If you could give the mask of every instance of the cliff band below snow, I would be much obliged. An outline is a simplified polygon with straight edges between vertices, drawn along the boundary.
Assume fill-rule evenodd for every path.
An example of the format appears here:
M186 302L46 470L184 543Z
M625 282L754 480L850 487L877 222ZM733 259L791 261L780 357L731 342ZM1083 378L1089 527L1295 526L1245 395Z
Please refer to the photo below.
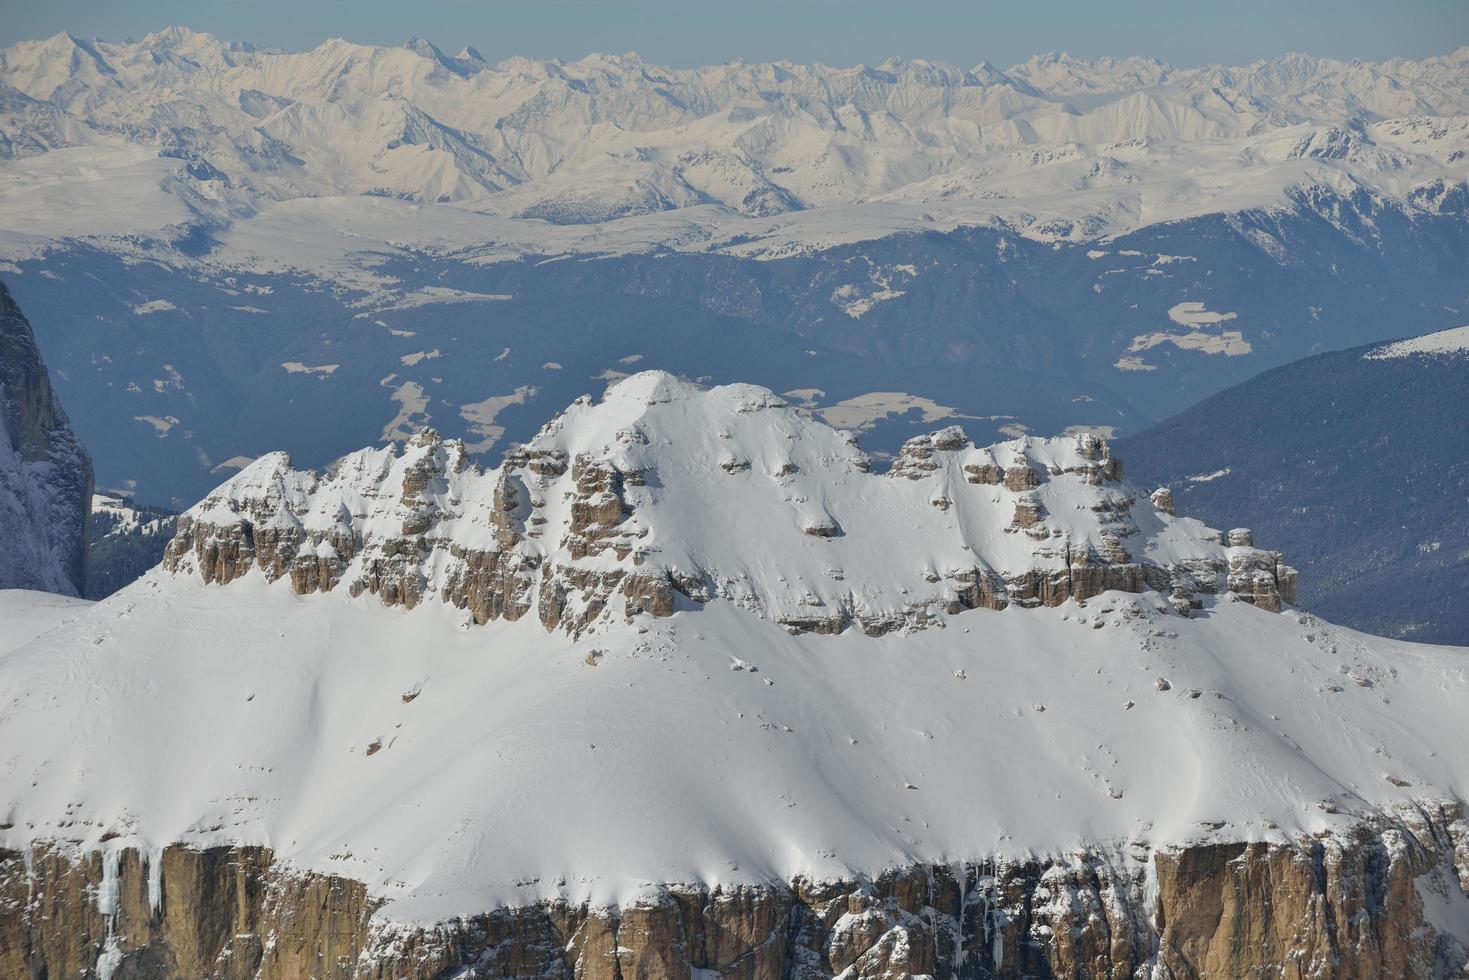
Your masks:
M55 848L0 853L0 972L7 976L83 975L230 980L485 980L535 977L544 980L890 980L1064 977L1231 978L1269 976L1340 978L1440 978L1465 965L1464 935L1452 931L1469 903L1461 884L1469 875L1469 826L1458 809L1412 810L1353 833L1281 844L1211 844L1141 855L1152 867L1093 852L1043 859L916 866L873 878L821 882L802 879L763 887L671 887L619 908L556 900L468 917L427 929L385 927L373 917L379 903L350 878L294 873L261 847L130 851L81 859Z

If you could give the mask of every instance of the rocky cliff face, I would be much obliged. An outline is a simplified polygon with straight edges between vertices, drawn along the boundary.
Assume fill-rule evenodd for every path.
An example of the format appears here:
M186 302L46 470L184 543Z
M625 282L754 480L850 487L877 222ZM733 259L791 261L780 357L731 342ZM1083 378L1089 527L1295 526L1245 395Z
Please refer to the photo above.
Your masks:
M1234 978L1246 977L1441 978L1465 968L1469 935L1469 828L1459 807L1425 806L1363 824L1351 832L1281 844L1219 843L1149 852L1145 845L1021 861L912 866L869 879L728 888L665 887L617 908L547 901L425 927L384 924L365 888L350 879L292 872L261 847L81 853L57 845L0 853L0 972L7 976L357 980L542 977L560 980L774 980L1069 977Z
M583 398L492 471L473 464L463 444L425 430L402 447L353 453L321 473L294 470L283 453L262 457L183 516L163 563L173 572L224 585L256 569L268 580L288 578L297 594L345 590L411 608L432 597L469 611L475 623L535 614L546 627L580 631L603 616L670 615L679 605L728 598L797 632L838 633L853 627L872 635L925 626L938 611L1055 605L1112 591L1163 593L1185 615L1201 595L1229 592L1270 611L1294 600L1297 576L1278 553L1256 549L1248 531L1222 533L1173 515L1171 507L1124 484L1122 464L1097 437L1027 438L976 449L957 426L909 440L886 476L875 475L850 435L813 420L764 389L736 384L706 391L657 371L616 384L600 405ZM917 537L937 556L921 567L895 567L889 560ZM751 527L763 529L762 541L749 541Z
M90 460L54 394L30 326L4 284L0 282L0 536L5 540L0 552L0 588L21 588L80 595L84 586L87 527L93 480Z

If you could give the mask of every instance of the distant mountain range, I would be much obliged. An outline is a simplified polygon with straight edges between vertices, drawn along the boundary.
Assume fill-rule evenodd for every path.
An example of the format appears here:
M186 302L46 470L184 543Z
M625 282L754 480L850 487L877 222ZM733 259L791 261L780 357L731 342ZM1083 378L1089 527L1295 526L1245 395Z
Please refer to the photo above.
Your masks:
M422 40L397 49L330 41L307 53L272 52L175 29L123 44L58 36L0 51L0 271L26 307L80 433L95 454L100 482L142 502L187 506L248 459L281 447L309 466L431 424L489 460L531 435L548 410L637 369L661 368L692 379L760 382L858 434L880 460L943 419L995 440L1021 432L1132 433L1257 372L1313 353L1389 338L1408 320L1430 329L1460 324L1469 305L1469 48L1444 57L1372 64L1292 56L1249 66L1176 69L1144 59L1084 61L1055 54L1003 70L912 61L846 69L779 63L670 70L628 56L486 64L469 50L451 57Z
M1469 645L1469 479L1469 326L1391 344L1323 354L1261 374L1118 444L1133 480L1170 487L1180 511L1208 521L1239 521L1287 551L1302 570L1300 605L1339 623L1372 633L1440 643Z
M1048 54L1002 71L983 63L968 69L920 60L841 68L784 62L669 69L626 56L594 55L572 63L516 58L491 66L468 49L452 58L421 38L399 48L366 46L335 39L301 53L269 51L173 27L135 42L111 43L63 34L0 51L5 150L36 196L76 185L77 167L108 168L96 193L139 194L86 221L87 234L153 229L200 220L225 223L291 200L367 194L414 202L458 204L473 214L577 225L704 207L690 224L658 226L655 240L703 250L733 236L765 238L788 223L769 218L815 209L854 207L837 225L818 216L775 238L871 237L874 220L928 228L995 217L1041 240L1085 240L1175 218L1284 201L1286 187L1321 182L1347 194L1362 188L1417 207L1440 207L1448 179L1466 175L1469 48L1425 61L1345 62L1295 55L1242 67L1175 68L1142 58L1088 60ZM622 236L581 233L548 237L526 225L509 234L533 252L638 247ZM440 239L491 234L502 225L472 222Z

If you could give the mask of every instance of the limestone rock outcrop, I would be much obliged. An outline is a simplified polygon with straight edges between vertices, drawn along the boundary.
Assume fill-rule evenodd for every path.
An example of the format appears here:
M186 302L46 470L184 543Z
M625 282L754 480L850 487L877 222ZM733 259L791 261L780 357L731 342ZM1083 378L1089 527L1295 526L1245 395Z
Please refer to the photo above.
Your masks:
M798 632L838 633L854 626L870 634L930 625L940 611L1044 605L1087 599L1108 590L1156 591L1191 609L1199 595L1230 591L1266 610L1294 601L1295 573L1276 552L1262 551L1237 530L1225 536L1122 483L1122 464L1097 437L1025 438L976 449L956 426L908 441L886 475L876 475L850 435L803 416L766 390L740 384L708 390L650 371L612 387L601 404L583 398L490 471L472 462L464 446L427 429L402 446L353 453L319 473L295 470L283 453L262 457L181 517L163 565L207 583L225 584L254 570L303 594L339 588L410 608L432 598L465 610L475 623L534 614L548 628L579 632L603 616L668 615L682 603L724 597ZM916 538L934 555L927 568L891 569L884 564ZM893 515L906 514L912 531L901 530ZM774 580L757 570L772 567L784 572Z
M580 455L569 466L564 452L523 448L511 452L498 472L487 472L472 464L461 441L442 441L434 430L425 430L399 449L367 450L344 459L326 474L295 472L284 455L265 456L229 485L180 518L177 536L164 555L164 567L198 574L205 583L226 584L255 568L269 580L287 578L296 593L328 592L342 584L354 596L369 592L386 604L412 608L432 596L467 611L476 624L503 617L513 621L535 609L545 627L576 630L597 617L614 594L621 597L625 614L669 615L674 606L673 585L666 575L640 571L639 531L623 526L627 511L623 487L640 484L641 476ZM545 496L566 477L565 518L556 541L546 542Z

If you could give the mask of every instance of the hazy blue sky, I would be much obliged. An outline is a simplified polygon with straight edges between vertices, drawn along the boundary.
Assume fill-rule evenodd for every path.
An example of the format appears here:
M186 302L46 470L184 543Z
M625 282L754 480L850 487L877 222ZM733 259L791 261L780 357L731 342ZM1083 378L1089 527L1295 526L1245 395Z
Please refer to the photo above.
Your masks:
M821 61L831 64L876 63L890 55L939 59L967 66L985 60L1004 66L1041 51L1064 50L1082 56L1144 54L1182 65L1210 62L1241 63L1290 51L1361 59L1442 54L1469 43L1469 0L1237 0L1205 3L1191 0L1064 0L999 3L986 0L742 0L735 2L552 0L111 0L0 0L0 44L68 31L116 40L173 24L276 47L303 49L333 35L369 43L394 44L422 35L452 53L469 43L493 61L511 55L576 57L591 51L638 52L646 59L676 66L735 59Z

